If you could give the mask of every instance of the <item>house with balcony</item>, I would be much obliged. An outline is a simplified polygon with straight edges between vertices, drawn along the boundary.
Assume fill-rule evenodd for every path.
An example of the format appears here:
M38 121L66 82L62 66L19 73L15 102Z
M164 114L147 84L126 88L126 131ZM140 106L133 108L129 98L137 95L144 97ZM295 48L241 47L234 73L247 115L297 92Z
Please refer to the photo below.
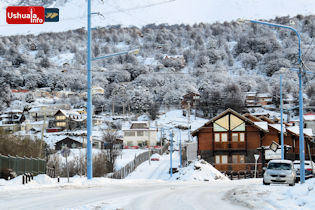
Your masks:
M25 117L23 111L19 110L14 110L8 109L0 114L0 128L1 128L7 131L12 131L12 132L21 130L21 124L25 121Z
M131 126L127 129L123 129L124 136L123 138L123 142L124 146L137 146L141 147L148 146L156 146L157 144L157 134L158 130L150 127L150 123L147 121L136 121L131 123Z
M197 137L198 149L197 153L204 159L215 166L218 170L223 172L244 171L250 172L254 170L255 162L254 154L260 154L260 158L258 162L258 168L261 172L263 166L270 160L266 151L273 142L274 142L281 146L280 136L281 130L281 125L264 117L260 118L249 114L243 115L240 114L231 109L228 109L210 120L205 124L203 126L192 132L192 136ZM298 159L298 153L299 149L298 145L299 135L296 128L294 128L288 124L284 124L283 133L284 131L284 144L287 151L285 155L285 158L293 160ZM312 139L312 133L310 130L304 129L305 145L305 149L309 145L311 154L314 159L315 156L315 145ZM306 154L308 158L310 157Z
M54 116L54 119L49 121L49 127L47 130L47 132L55 132L65 130L77 130L82 129L86 127L86 115L80 114L79 112L71 110L63 110L61 109L57 111Z

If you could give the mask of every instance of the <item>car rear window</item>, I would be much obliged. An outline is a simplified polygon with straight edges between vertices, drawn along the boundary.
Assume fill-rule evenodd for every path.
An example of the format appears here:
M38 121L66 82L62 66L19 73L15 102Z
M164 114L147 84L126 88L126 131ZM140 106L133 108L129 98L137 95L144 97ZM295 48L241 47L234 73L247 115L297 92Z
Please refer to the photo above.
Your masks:
M268 168L268 169L277 170L290 170L291 168L291 164L285 163L269 163Z

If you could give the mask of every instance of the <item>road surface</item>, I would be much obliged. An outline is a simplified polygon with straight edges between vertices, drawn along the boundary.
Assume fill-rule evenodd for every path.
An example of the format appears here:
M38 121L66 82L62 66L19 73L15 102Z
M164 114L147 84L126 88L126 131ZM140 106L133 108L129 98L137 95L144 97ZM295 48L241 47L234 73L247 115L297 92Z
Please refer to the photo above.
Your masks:
M225 197L230 193L232 189L241 186L245 187L243 182L228 182L224 181L207 183L203 182L171 182L154 180L150 181L146 180L118 180L110 183L95 185L64 185L45 188L18 190L0 192L0 209L86 209L151 209L178 209L182 210L187 209L222 209L227 210L231 209L235 210L247 208L240 202L234 203Z

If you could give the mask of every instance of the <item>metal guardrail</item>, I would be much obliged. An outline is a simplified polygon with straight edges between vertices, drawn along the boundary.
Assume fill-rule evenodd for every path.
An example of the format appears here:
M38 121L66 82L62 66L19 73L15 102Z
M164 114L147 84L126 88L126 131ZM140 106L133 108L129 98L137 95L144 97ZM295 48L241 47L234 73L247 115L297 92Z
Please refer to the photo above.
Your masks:
M25 174L26 173L30 173L34 175L43 174L47 173L46 172L46 161L42 159L13 156L5 156L0 154L0 170L5 169L11 169L16 172L17 175Z

